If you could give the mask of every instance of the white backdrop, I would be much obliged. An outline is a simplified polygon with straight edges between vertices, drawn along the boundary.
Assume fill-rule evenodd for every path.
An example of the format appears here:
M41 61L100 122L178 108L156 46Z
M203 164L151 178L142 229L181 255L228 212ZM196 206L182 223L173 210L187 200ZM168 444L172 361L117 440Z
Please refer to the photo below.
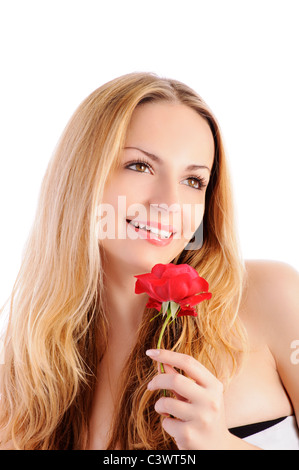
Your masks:
M70 116L82 100L93 90L114 77L134 71L150 71L183 81L198 91L215 113L222 128L232 174L238 218L239 236L244 257L280 260L290 264L299 270L298 178L299 174L298 129L299 80L298 55L299 36L298 27L298 0L106 0L2 0L0 5L1 97L0 207L1 215L0 246L0 305L4 303L9 295L19 267L23 247L34 217L41 181L57 141Z

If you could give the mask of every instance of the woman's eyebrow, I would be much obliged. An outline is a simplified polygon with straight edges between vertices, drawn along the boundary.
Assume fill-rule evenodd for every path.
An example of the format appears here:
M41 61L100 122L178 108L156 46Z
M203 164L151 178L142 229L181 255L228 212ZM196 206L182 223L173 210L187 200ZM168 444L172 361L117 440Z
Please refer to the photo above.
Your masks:
M136 147L126 147L123 149L134 149L139 151L143 153L157 163L162 165L164 163L162 159L156 155L155 155L144 150ZM199 169L206 169L210 172L211 172L210 168L204 165L198 165L192 164L188 166L185 169L191 171Z

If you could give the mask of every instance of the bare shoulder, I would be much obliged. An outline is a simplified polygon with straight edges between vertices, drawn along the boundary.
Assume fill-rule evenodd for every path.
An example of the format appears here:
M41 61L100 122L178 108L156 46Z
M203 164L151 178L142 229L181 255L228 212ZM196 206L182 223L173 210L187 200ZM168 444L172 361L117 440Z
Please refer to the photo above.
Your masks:
M288 337L298 331L299 323L299 274L296 269L289 264L277 261L259 260L250 260L245 262L247 278L247 288L251 314L260 327L266 334L270 342L273 343L283 339L283 336Z
M259 260L249 260L245 262L248 284L259 297L264 309L268 310L267 306L272 311L279 311L283 306L284 312L286 306L299 302L299 272L293 267L286 263L277 261Z
M245 288L246 292L244 304L245 318L251 333L251 338L256 338L267 346L274 360L275 366L281 381L290 398L299 425L299 323L299 274L295 268L285 263L274 261L260 261L252 260L245 263L247 278Z
M279 276L285 278L290 279L290 277L297 277L297 282L299 278L299 274L297 270L289 264L284 262L272 260L246 260L245 263L246 271L250 274L252 274L256 276L260 275L264 280L266 276L271 276L273 280L275 276Z

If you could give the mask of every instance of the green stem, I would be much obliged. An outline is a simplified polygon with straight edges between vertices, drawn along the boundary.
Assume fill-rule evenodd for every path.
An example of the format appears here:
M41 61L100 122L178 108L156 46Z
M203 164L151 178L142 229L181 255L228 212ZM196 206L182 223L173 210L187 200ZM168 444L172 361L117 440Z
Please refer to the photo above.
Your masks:
M167 316L162 327L159 337L157 345L157 349L160 349L162 338L167 325L171 317L171 311L168 307ZM161 371L163 373L165 373L164 367L162 363L160 363ZM166 396L166 390L163 390L164 396Z
M167 316L162 327L158 341L157 345L157 349L160 349L162 338L167 325L171 316L171 312L169 308L168 311ZM163 364L161 362L161 368L163 374L164 372Z

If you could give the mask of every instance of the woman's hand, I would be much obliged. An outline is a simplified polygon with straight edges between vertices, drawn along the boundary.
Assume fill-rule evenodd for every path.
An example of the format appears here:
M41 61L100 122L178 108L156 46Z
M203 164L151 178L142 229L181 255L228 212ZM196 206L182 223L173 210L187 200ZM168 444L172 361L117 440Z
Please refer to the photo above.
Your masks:
M233 448L234 437L229 432L226 425L223 395L223 384L201 364L191 356L162 349L160 350L150 350L145 353L156 361L164 364L166 374L158 374L148 385L149 390L165 389L173 392L176 398L162 397L155 403L155 409L160 415L174 416L164 418L162 425L166 432L174 438L180 450L205 450L228 449ZM173 367L183 370L188 377L179 374Z

